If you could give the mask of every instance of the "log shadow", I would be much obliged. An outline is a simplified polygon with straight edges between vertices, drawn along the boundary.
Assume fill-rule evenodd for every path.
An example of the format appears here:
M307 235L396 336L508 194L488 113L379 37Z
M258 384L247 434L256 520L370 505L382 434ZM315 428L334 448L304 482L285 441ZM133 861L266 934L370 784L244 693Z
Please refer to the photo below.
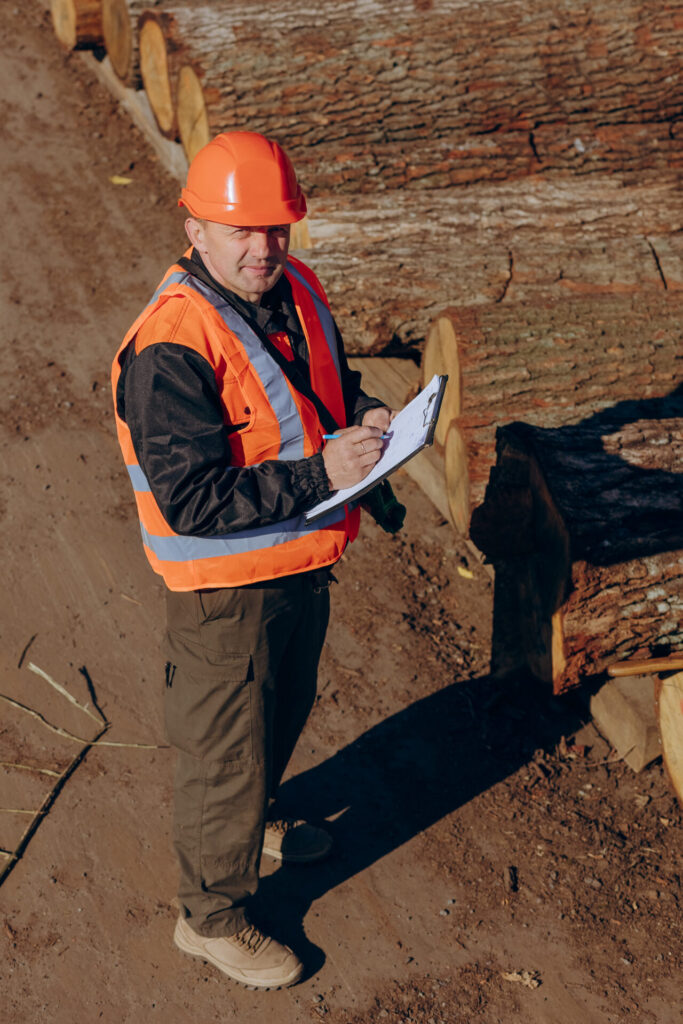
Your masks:
M488 676L449 686L420 700L377 724L324 762L284 783L278 801L282 812L318 821L338 815L328 826L335 843L332 857L317 865L286 866L262 880L253 907L258 920L264 921L272 934L294 948L303 958L311 974L320 969L325 954L305 937L303 919L314 901L375 863L527 763L538 748L553 750L562 737L572 735L585 720L585 709L579 700L553 698L546 688L536 687L527 677L495 682Z
M570 565L581 561L599 570L683 549L683 473L674 470L676 450L663 443L650 447L651 466L637 464L637 442L641 427L645 435L652 421L683 420L683 384L665 397L623 400L572 424L547 429L524 423L512 423L497 430L497 463L492 469L484 502L472 513L471 537L495 568L492 656L493 672L501 675L529 663L541 678L551 678L552 618L570 596ZM548 471L542 475L552 500L548 502L529 478L529 455ZM674 650L667 638L647 638L652 655L666 655ZM618 445L628 442L625 459Z

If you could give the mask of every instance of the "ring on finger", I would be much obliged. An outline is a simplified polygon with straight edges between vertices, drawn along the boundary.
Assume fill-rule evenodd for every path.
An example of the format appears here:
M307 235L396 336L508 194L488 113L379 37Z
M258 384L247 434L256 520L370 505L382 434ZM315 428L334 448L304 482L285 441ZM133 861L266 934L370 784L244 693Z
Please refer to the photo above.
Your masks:
M362 454L365 455L366 455L366 451L364 445L364 444L362 441L360 442L361 446Z

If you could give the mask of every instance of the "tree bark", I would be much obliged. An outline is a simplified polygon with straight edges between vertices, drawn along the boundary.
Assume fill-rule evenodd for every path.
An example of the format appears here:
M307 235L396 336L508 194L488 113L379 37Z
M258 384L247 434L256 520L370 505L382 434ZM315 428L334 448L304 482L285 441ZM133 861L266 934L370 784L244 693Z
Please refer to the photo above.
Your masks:
M462 495L469 494L469 506L475 508L483 499L488 477L496 456L496 428L517 420L548 428L576 423L617 403L636 405L639 400L664 396L672 391L683 370L683 300L680 294L664 293L638 297L607 295L576 298L538 307L501 304L446 310L434 323L429 339L447 339L451 350L428 344L432 359L428 372L459 372L461 378L453 383L453 392L459 396L460 412L453 418L463 442L446 459L448 493L458 494L461 508L467 506Z
M113 68L119 79L128 87L139 88L141 84L137 21L143 10L153 4L155 0L102 0L102 16L104 43Z
M472 539L496 566L494 626L494 661L509 668L522 663L560 693L605 670L613 660L683 652L683 491L681 471L683 452L683 396L680 388L667 398L633 400L593 414L577 424L547 430L516 423L499 431L497 461L488 486L485 501L472 518ZM519 637L518 650L510 651L510 636Z
M231 0L187 0L164 5L173 20L173 40L186 52L188 69L178 91L180 131L189 157L216 132L237 127L275 136L296 160L307 192L431 188L559 170L586 173L605 171L657 175L680 167L680 148L674 134L683 99L683 75L678 57L683 45L683 13L678 2L614 0L548 2L530 7L515 0L496 0L485 5L465 0L432 0L428 7L405 0L353 0L315 7L279 0L251 6Z
M393 354L399 349L422 350L430 325L445 308L478 305L505 310L530 306L519 326L539 307L555 304L605 302L612 294L622 303L649 304L683 289L683 197L677 183L671 179L651 185L625 185L617 179L597 176L566 179L551 177L483 184L461 189L392 192L381 195L314 197L310 202L311 252L301 254L323 281L350 353ZM517 313L509 313L513 327Z
M102 45L103 40L101 0L51 0L51 13L54 30L59 42L69 50L80 49L92 49Z

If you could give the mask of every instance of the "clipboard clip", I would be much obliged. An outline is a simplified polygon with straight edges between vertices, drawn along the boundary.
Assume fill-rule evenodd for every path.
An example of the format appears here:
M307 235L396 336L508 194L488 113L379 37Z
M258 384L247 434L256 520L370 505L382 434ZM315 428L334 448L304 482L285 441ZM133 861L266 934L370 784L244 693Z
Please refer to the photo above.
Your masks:
M432 403L434 403L438 394L435 391L429 398L426 406L423 412L423 425L426 429L428 427L432 419L431 410Z

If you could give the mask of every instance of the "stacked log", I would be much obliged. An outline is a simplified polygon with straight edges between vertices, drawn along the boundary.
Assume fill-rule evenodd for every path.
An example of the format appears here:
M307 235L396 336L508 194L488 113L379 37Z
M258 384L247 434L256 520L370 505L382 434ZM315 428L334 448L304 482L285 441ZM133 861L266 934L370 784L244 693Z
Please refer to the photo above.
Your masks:
M101 0L104 44L113 68L120 81L128 87L138 88L141 83L139 55L139 37L137 23L142 11L155 0Z
M246 5L236 0L167 0L162 27L169 52L182 58L177 87L177 111L180 135L189 158L217 132L231 128L250 129L274 136L291 152L309 193L434 188L557 170L585 173L599 171L655 175L681 167L680 148L672 131L683 101L683 78L679 58L683 42L683 13L678 2L606 0L578 5L571 0L528 6L516 0L496 0L483 7L472 0L433 0L426 8L409 0L348 0L311 9L285 0ZM170 83L163 96L173 95L175 84Z
M677 183L671 179L650 185L625 186L618 180L597 176L562 179L547 177L420 192L393 192L373 196L314 198L310 201L312 250L305 257L323 281L350 352L357 354L378 354L388 348L421 351L431 322L447 307L479 305L509 307L508 324L519 314L526 323L525 306L547 306L573 298L578 303L612 294L635 301L644 293L660 296L683 288L683 197Z
M637 296L598 295L535 307L500 304L445 310L432 324L424 355L424 383L436 372L449 374L448 395L435 441L444 448L446 484L453 522L466 534L472 509L481 503L496 453L496 428L516 420L547 428L576 423L620 401L655 398L669 394L683 373L683 296L679 293L659 292Z
M82 49L93 49L102 45L103 39L101 0L51 0L50 7L53 26L56 35L61 44L69 50Z
M515 423L499 430L496 465L487 488L485 501L472 518L472 539L496 566L496 626L494 622L494 660L511 667L510 637L520 641L514 658L560 693L605 670L611 662L643 654L683 652L683 490L681 474L683 451L683 395L680 387L668 398L621 402L578 423L548 430Z

